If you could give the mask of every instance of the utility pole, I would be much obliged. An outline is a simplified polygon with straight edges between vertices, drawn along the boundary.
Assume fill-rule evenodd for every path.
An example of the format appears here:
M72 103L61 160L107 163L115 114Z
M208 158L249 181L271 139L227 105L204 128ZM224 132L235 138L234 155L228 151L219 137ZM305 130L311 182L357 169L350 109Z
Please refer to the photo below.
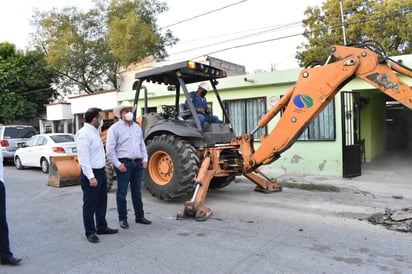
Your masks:
M340 0L340 5L341 17L342 23L343 37L345 47L347 45L346 36L346 22L344 17L343 8L343 0Z

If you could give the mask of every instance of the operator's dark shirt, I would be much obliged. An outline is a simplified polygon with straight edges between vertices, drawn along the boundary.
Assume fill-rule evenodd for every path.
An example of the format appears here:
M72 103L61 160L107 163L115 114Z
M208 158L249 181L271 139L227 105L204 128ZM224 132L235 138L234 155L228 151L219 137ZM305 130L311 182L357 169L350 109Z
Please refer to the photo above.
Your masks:
M198 95L195 91L189 93L190 97L192 101L196 111L197 111L198 108L203 108L205 111L205 113L208 113L208 108L207 104L206 97L202 97ZM189 109L189 106L187 100L184 105L185 110L186 109Z

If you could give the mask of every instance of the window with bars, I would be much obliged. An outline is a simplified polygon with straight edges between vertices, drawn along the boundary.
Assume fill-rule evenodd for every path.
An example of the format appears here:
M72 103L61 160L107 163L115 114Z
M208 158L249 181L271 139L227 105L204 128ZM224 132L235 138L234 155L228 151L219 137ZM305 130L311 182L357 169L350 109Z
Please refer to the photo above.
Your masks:
M256 127L260 117L267 112L266 105L266 97L259 97L255 98L249 98L233 100L225 100L224 104L228 114L231 120L234 131L237 136L247 133L251 131ZM255 140L258 140L259 136L267 134L267 126L258 130L254 135Z
M334 100L331 101L326 107L319 115L308 127L300 136L297 140L320 140L324 141L326 140L331 141L335 140L335 107Z

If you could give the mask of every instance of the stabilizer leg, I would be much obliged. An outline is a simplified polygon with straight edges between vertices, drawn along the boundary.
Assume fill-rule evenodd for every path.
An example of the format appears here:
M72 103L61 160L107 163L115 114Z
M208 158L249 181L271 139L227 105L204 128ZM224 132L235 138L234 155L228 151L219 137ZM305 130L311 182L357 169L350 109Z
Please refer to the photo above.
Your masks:
M215 171L209 169L211 161L210 153L208 154L203 161L200 168L198 175L195 179L195 190L191 200L185 202L185 206L183 212L177 214L177 219L183 219L187 216L194 217L198 221L205 221L212 213L211 209L204 206L204 204L209 187L211 181L215 174Z
M243 174L244 176L253 182L257 185L255 189L255 191L261 192L264 193L271 193L278 192L282 191L282 187L278 184L276 179L274 178L269 178L258 169L257 168L254 172Z

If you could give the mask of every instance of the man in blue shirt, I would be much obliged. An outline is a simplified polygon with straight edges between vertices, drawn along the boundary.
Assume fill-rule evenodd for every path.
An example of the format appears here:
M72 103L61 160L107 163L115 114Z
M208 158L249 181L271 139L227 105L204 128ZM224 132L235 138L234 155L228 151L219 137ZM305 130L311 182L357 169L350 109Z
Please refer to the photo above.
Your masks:
M203 82L198 87L197 91L190 92L189 94L192 102L200 120L203 129L206 129L210 122L211 123L221 123L221 122L217 116L211 114L208 108L206 97L205 97L209 89L209 87L207 83ZM185 102L185 109L189 109L189 107L188 102Z
M0 146L0 254L1 264L6 265L19 265L21 260L20 258L15 258L10 250L9 237L9 233L6 215L6 192L4 184L3 175L3 162L2 149Z
M113 109L113 113L119 120L109 128L106 141L106 148L107 156L113 165L117 176L117 189L116 196L118 215L120 227L127 230L129 226L127 219L127 202L126 197L128 189L129 183L131 192L133 206L135 214L135 222L147 225L153 223L145 217L143 207L141 187L142 187L143 171L147 166L148 156L146 147L144 141L142 131L139 125L133 121L133 112L137 107L132 105L128 101L124 101L121 105L117 106Z

